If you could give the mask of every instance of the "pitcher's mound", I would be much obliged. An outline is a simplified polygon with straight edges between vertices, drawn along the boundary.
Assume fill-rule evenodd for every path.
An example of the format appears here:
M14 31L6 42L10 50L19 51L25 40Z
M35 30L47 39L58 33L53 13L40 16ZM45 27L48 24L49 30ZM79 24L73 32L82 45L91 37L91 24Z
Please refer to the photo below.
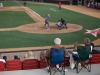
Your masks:
M53 34L66 33L78 31L82 29L83 27L79 25L67 23L69 24L67 24L68 28L69 29L63 28L60 30L58 28L56 24L57 23L50 23L50 29L47 29L44 25L43 23L33 23L35 24L30 24L22 25L18 27L17 26L17 30L24 32L30 33L34 33L45 34Z

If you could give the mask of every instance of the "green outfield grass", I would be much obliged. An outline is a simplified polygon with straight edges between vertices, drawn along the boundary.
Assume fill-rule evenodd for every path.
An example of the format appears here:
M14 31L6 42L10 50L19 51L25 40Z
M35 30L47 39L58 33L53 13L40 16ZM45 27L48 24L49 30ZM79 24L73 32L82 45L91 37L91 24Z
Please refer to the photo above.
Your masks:
M70 44L74 44L75 42L82 43L83 43L83 39L87 37L91 39L91 41L93 41L99 38L100 38L100 35L98 35L98 38L96 38L90 34L83 34L85 33L85 29L91 29L89 30L95 29L100 27L100 19L86 15L79 13L71 11L66 9L58 10L58 7L49 5L35 4L31 3L27 3L27 6L43 17L45 18L45 14L49 13L51 15L50 20L50 22L57 22L61 17L67 21L69 23L77 24L83 26L83 29L79 31L69 33L57 34L36 34L26 33L18 31L4 31L0 32L0 48L12 48L25 47L46 46L53 45L53 42L54 38L58 37L62 39L62 44L66 45ZM34 23L34 21L24 12L7 11L0 11L0 24L1 22L0 28L15 27L22 25L26 23ZM15 4L15 6L20 6L19 4L23 5L23 3L21 2L16 3L17 2L13 2L13 5L9 2L5 3L1 2L6 6L13 6ZM57 11L50 10L53 9ZM9 17L9 20L6 19ZM3 15L7 14L6 15L6 16ZM19 16L14 16L17 15ZM18 21L13 21L16 20ZM2 19L1 17L2 15ZM24 16L21 16L22 15Z
M19 5L15 2L10 0L11 1L0 1L1 4L2 2L4 7L15 6L21 6Z
M27 14L23 11L0 11L0 28L8 28L17 27L21 25L32 23L36 23L35 22L32 18L30 18L28 14Z

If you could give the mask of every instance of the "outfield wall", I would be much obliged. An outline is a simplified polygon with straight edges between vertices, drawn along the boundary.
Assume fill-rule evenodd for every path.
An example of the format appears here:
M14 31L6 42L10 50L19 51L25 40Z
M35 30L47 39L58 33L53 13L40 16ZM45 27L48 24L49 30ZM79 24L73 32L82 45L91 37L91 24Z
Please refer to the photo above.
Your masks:
M73 5L78 5L78 0L0 0L1 1L28 1L37 2L41 2L52 3L56 3L61 2L62 4ZM86 5L86 0L82 0L82 5Z

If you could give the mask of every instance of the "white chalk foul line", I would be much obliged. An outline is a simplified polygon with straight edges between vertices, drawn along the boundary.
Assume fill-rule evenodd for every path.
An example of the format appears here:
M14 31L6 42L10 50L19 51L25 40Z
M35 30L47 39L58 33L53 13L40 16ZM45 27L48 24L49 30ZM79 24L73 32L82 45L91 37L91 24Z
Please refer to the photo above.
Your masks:
M35 16L39 21L43 23L41 19L40 19L30 11L29 12L29 13ZM35 13L34 10L33 12Z
M57 11L55 9L51 8L49 9L55 11Z
M41 22L43 23L41 19L40 19L35 15L31 12L29 11L29 13L30 13L34 16ZM28 10L27 8L26 8L22 5L16 1L15 2L21 6L26 10ZM33 11L33 12L39 16L41 16L39 14Z
M39 16L41 16L39 14L34 11L33 12Z

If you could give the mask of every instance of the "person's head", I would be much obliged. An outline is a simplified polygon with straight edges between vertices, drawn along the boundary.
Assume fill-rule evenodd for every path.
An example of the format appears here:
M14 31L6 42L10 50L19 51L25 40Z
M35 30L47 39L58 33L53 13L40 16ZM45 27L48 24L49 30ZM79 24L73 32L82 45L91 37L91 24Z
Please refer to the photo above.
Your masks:
M33 52L32 51L28 51L28 57L33 56Z
M26 53L24 56L25 59L29 57L28 56Z
M15 61L16 59L19 60L18 56L16 55L15 54L14 59Z
M41 54L44 55L44 51L41 51Z
M50 14L46 14L46 16L50 17Z
M60 45L61 43L61 39L59 38L55 38L54 41L55 46L56 45Z
M90 43L90 44L94 49L94 43Z
M89 38L85 38L84 41L85 46L86 45L90 45L90 39Z
M3 58L6 62L7 60L7 56L3 56Z

